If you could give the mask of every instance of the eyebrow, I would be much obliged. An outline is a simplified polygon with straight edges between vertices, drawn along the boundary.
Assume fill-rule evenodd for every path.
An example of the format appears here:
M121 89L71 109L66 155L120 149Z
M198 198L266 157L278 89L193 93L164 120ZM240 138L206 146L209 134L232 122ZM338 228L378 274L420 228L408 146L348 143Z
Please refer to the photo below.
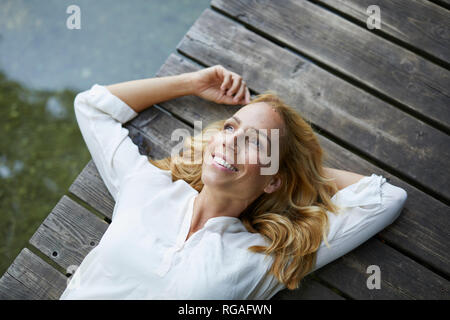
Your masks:
M262 131L260 131L260 130L253 127L249 127L255 130L259 133L263 135L269 142L271 145L271 139ZM240 125L242 122L239 118L233 115L233 116L230 118L234 120Z

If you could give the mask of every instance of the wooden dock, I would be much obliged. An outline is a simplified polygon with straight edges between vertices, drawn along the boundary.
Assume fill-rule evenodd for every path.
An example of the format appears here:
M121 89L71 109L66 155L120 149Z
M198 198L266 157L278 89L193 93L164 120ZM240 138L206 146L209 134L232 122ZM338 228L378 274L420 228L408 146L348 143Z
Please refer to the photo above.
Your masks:
M381 13L381 29L368 30L366 8L374 2L370 0L253 1L235 0L213 0L177 46L177 54L170 55L156 76L173 75L219 64L243 76L253 94L274 89L289 104L297 108L310 122L318 134L323 147L329 155L326 165L367 175L374 173L385 176L389 182L406 190L408 198L401 216L390 226L353 251L309 275L299 290L279 292L273 299L450 299L450 235L449 220L450 186L450 2L446 0L377 0ZM99 242L110 222L114 203L91 160L39 228L0 280L0 299L58 299L66 286L68 278L83 259ZM166 102L145 111L125 126L142 153L158 159L167 156L177 141L171 141L170 134L175 128L186 128L192 132L194 121L202 119L204 127L212 121L231 116L239 107L216 105L193 96L188 96ZM379 265L381 272L381 289L367 289L368 265Z

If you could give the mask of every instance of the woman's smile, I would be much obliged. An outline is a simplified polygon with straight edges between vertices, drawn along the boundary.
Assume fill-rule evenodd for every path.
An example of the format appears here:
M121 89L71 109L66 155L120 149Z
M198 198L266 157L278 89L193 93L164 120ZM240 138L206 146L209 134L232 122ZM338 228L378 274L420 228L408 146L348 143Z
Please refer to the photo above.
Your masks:
M212 154L212 163L214 167L220 170L232 173L239 171L236 167L230 164L221 156Z

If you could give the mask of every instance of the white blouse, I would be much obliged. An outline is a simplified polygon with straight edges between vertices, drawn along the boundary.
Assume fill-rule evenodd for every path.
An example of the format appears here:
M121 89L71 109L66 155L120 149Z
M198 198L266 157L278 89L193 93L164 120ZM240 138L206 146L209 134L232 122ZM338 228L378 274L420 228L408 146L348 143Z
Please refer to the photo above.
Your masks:
M145 155L140 155L138 148L128 136L128 130L121 125L137 116L136 112L104 86L96 84L90 89L78 94L74 100L75 113L83 137L104 182L115 201L112 221L99 243L85 258L72 277L60 299L268 299L286 287L268 272L273 258L246 250L250 245L268 245L268 241L262 235L248 232L239 218L223 216L211 218L185 242L193 214L193 202L198 192L183 180L172 182L170 171L162 170L151 164ZM344 210L338 215L328 212L330 227L328 237L329 249L323 242L317 253L317 263L313 271L354 249L390 224L398 217L407 197L406 191L388 183L384 177L372 174L337 192L331 199Z

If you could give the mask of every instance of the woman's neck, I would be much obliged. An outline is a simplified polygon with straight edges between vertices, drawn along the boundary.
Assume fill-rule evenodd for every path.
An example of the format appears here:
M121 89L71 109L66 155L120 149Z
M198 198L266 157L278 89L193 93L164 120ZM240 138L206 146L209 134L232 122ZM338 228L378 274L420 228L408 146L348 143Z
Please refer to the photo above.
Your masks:
M196 197L193 208L193 215L191 223L191 231L192 233L202 228L208 219L220 216L226 216L239 218L240 214L244 211L251 202L250 200L242 200L227 194L218 190L212 189L205 185L201 191Z

